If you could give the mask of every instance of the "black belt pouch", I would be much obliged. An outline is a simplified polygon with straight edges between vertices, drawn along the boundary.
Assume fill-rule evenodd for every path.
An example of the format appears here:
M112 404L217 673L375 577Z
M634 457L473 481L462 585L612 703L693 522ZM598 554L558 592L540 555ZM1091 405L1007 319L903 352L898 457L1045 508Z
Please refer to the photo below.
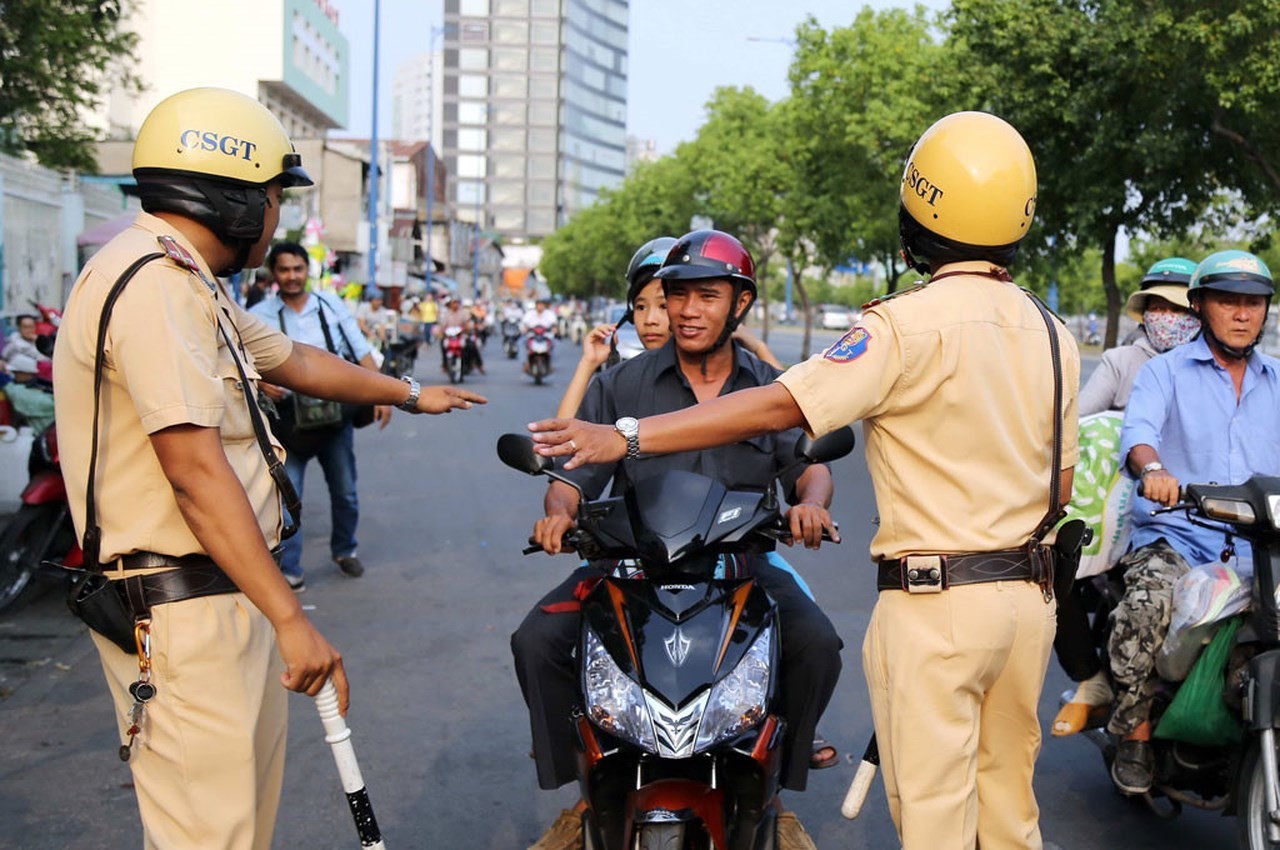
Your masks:
M66 597L69 611L93 630L111 641L123 651L132 655L137 651L134 632L135 617L114 582L101 573L80 569L71 569L72 583Z
M1055 599L1064 599L1069 593L1075 580L1081 557L1082 549L1092 541L1092 530L1081 519L1073 519L1064 523L1059 527L1055 542L1051 548L1053 558L1054 574L1053 578Z

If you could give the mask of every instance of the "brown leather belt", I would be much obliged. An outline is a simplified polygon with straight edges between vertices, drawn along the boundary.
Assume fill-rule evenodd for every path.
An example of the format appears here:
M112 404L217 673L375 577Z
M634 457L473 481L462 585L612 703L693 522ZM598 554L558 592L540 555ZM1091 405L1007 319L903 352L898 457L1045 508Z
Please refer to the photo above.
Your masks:
M120 557L117 562L119 569L128 571L164 567L175 567L167 571L112 580L116 589L136 616L150 611L153 606L208 596L239 592L239 588L211 558L202 554L175 556L149 552L136 552ZM280 551L277 547L271 554L279 564Z
M954 554L911 555L901 559L879 561L877 590L902 590L912 593L937 593L952 586L1005 581L1029 581L1038 584L1044 589L1052 585L1052 564L1048 548L1037 546L983 553Z

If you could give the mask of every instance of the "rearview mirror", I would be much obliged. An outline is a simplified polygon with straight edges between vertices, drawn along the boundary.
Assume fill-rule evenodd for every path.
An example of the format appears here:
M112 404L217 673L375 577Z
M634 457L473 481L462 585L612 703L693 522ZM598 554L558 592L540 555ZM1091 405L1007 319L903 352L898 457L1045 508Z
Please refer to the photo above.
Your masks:
M534 476L546 473L553 467L552 459L536 454L531 438L522 434L509 433L500 436L497 445L497 453L503 463L512 468Z
M815 440L806 434L796 444L796 457L811 463L826 463L850 454L856 445L856 440L852 427L846 425Z

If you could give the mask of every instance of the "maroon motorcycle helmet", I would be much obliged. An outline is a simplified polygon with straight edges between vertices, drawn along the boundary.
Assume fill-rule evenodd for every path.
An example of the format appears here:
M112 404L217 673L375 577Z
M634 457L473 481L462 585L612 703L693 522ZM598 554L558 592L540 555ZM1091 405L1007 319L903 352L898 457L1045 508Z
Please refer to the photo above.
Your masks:
M735 302L740 291L748 291L752 299L740 313L729 317L724 330L712 350L724 344L751 309L757 296L754 262L750 253L737 238L718 230L704 229L685 234L672 246L662 266L654 276L664 281L664 292L668 289L668 280L726 279L733 284Z

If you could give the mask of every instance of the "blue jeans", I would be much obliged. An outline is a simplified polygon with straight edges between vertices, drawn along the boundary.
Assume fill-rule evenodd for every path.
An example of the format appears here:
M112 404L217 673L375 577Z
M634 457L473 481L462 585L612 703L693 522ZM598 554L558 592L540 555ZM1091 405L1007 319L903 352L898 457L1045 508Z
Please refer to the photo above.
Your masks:
M342 425L333 438L321 444L317 451L310 453L289 452L285 462L287 472L301 500L303 496L305 469L312 456L318 460L328 484L331 504L331 555L335 558L353 555L357 550L356 530L358 523L357 474L353 441L354 427L348 422ZM287 575L301 576L302 536L300 532L282 543L281 571Z

